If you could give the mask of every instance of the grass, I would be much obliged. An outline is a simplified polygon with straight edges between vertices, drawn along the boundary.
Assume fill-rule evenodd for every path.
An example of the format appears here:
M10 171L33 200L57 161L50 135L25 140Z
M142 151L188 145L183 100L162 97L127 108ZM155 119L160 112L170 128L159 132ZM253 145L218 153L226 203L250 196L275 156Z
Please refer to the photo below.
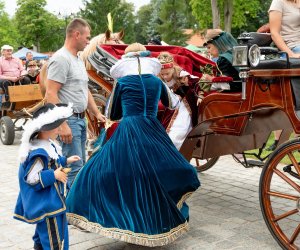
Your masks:
M273 144L274 140L274 133L271 133L270 137L268 139L267 144L265 148L265 149L269 147ZM285 164L291 164L291 162L290 160L286 155L282 160L281 162ZM272 153L271 151L263 150L261 157L265 157L269 154ZM300 154L299 152L295 152L294 155L298 162L300 162ZM254 153L258 154L258 149L253 150L245 151L248 153ZM294 133L292 133L290 137L290 139L294 139ZM256 159L255 156L248 155L250 156L246 156L250 158ZM267 160L266 158L265 162Z

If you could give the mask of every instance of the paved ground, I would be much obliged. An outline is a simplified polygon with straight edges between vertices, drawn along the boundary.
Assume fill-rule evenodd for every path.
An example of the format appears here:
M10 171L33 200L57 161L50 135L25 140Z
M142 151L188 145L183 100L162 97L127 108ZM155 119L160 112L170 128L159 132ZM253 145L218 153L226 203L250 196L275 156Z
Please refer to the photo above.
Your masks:
M189 203L191 212L190 219L190 229L188 233L180 238L169 246L153 248L157 250L181 250L186 249L190 250L227 249L261 249L265 250L272 249L280 249L280 248L270 234L264 222L260 211L258 195L258 188L259 178L261 170L256 168L252 169L244 169L241 165L237 165L231 157L227 156L220 159L214 167L206 172L198 175L202 183L202 187L194 194ZM12 215L18 191L17 172L18 168L17 163L17 153L20 142L20 135L18 135L13 146L5 146L0 143L1 160L0 165L1 172L0 177L0 249L32 249L32 242L31 237L35 227L12 219ZM99 236L95 234L82 232L70 226L70 249L83 250L87 249L116 250L123 249L127 250L144 249L149 249L145 247L139 247Z

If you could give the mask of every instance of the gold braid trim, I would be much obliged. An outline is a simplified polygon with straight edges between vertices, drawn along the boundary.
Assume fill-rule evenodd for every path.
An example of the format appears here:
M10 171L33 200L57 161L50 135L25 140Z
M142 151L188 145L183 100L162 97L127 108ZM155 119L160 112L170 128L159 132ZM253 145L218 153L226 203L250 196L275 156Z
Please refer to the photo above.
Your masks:
M194 192L193 190L193 192L189 192L183 195L180 200L177 204L177 208L180 209L181 209L183 204Z
M169 133L171 128L172 127L175 120L178 114L179 108L176 108L173 114L168 126L166 130L167 133Z
M67 213L68 222L73 225L82 228L91 232L99 234L106 237L116 239L133 244L151 247L161 246L169 244L175 240L184 233L188 230L188 221L172 229L168 232L162 234L150 235L139 233L135 233L131 231L127 230L123 230L118 228L103 228L100 224L89 221L85 218L76 214L71 213Z

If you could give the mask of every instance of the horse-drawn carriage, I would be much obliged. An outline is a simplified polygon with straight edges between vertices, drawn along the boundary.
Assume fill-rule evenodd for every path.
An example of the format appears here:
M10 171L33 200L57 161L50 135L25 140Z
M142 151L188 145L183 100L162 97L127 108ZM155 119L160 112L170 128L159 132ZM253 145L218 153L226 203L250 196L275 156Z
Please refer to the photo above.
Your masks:
M281 247L288 249L297 249L300 245L300 240L298 236L300 232L299 216L300 204L300 167L297 159L300 158L300 139L288 140L291 132L300 133L300 98L299 94L300 88L300 60L284 59L268 59L272 55L279 53L270 47L258 47L268 45L271 41L270 35L253 33L244 35L240 39L241 45L234 48L234 64L240 68L243 89L241 93L214 93L205 97L199 107L198 125L189 133L180 150L187 160L194 158L201 160L209 159L208 165L198 166L199 171L207 170L217 160L219 156L238 153L243 154L243 160L238 160L245 166L264 166L261 176L260 185L260 202L263 216L270 231ZM109 68L124 52L126 45L102 45L88 58L94 68L89 73L90 79L95 86L99 85L104 94L101 98L106 98L112 89L113 81L109 74ZM212 62L194 53L179 47L171 46L146 46L156 57L160 51L168 51L175 56L175 61L186 70L195 75L201 76L200 66ZM264 148L271 133L276 130L282 130L280 143L287 141L265 158L260 158L260 153ZM245 151L259 148L258 161L249 160ZM259 60L263 57L267 59Z
M22 125L24 125L31 116L31 108L39 104L42 105L41 101L43 97L40 86L39 84L35 84L23 85L16 84L16 85L8 87L8 91L9 99L8 106L1 106L0 111L0 139L4 145L9 145L13 144L15 137L15 131L19 131L22 130ZM1 95L2 99L4 105L4 95Z

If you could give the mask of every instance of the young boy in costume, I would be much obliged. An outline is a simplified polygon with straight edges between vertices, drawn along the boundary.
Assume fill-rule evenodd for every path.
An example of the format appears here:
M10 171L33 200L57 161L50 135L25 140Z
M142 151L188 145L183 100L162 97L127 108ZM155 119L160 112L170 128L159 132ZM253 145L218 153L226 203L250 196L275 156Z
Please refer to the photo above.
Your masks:
M37 110L33 115L32 121L24 126L24 131L19 153L20 158L19 179L20 191L15 209L14 218L32 224L36 224L36 229L33 237L34 245L34 249L68 249L68 229L66 217L65 195L65 184L67 181L67 175L68 169L63 168L68 164L79 160L80 156L72 156L68 158L62 156L61 148L55 140L58 135L60 126L73 112L71 105L56 105L48 103Z

